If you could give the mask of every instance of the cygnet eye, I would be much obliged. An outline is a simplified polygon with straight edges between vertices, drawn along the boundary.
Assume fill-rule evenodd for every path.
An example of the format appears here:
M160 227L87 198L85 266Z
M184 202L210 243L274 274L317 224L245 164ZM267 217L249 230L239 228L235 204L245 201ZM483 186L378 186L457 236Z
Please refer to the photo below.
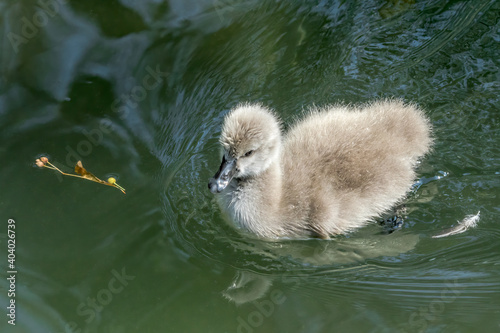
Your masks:
M247 157L251 156L253 154L254 150L249 150L251 151L246 152L244 156Z

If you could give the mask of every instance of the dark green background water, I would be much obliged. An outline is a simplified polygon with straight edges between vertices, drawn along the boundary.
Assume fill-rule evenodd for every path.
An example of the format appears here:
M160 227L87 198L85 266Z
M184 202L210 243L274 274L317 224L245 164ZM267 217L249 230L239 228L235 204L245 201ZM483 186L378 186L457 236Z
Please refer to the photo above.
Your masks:
M1 332L424 332L500 332L500 148L500 2L488 0L460 1L246 1L226 0L64 1L0 0L0 276ZM408 198L408 216L401 231L385 236L377 224L333 241L291 241L272 244L244 238L224 223L206 183L218 167L220 123L230 108L243 101L260 102L275 109L287 125L312 103L321 106L337 102L360 103L383 97L397 97L425 108L434 126L435 148L419 167L419 185ZM68 171L79 158L97 177L115 176L128 193L78 179L58 177L52 170L34 168L34 160L43 154ZM16 327L7 324L7 222L10 217L16 222ZM429 236L480 210L481 219L477 228L442 240Z

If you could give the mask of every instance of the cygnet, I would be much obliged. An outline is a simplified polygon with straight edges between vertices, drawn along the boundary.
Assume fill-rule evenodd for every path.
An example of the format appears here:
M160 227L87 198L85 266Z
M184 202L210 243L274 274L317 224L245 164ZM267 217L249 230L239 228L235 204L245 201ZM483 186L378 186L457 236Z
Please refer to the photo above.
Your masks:
M222 210L237 228L263 238L303 238L316 237L327 239L331 236L347 233L368 223L400 202L412 186L416 176L415 168L419 160L429 151L432 144L431 125L423 111L413 104L406 104L399 100L384 100L371 103L361 107L339 106L311 109L303 119L295 122L286 133L282 134L281 123L276 113L259 104L240 104L225 117L220 138L223 151L222 163L219 170L209 182L208 186L211 192L217 195L217 200Z

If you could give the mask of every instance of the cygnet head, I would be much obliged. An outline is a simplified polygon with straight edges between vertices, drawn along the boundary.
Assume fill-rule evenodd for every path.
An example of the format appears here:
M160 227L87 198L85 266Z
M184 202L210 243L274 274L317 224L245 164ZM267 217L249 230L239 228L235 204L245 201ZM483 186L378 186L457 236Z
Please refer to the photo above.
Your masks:
M214 178L210 179L208 187L212 193L220 193L226 188L233 178L240 179L254 177L265 171L275 161L279 158L281 143L281 135L280 124L278 120L271 111L259 105L242 104L238 106L226 116L222 129L220 140L223 150L223 156L221 165L219 171L215 174Z

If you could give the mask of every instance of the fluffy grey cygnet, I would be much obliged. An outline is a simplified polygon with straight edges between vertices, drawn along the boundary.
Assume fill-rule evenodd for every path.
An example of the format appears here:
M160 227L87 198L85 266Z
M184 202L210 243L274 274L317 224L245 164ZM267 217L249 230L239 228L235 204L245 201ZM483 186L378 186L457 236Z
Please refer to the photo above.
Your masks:
M258 104L240 104L225 117L220 140L224 153L221 166L208 185L211 192L216 194L221 208L238 228L264 238L300 238L315 237L326 238L351 231L364 225L402 200L412 185L416 176L414 169L419 159L428 152L432 144L430 123L422 111L414 105L397 100L385 100L372 103L361 108L342 106L314 109L282 135L280 121L274 112Z

